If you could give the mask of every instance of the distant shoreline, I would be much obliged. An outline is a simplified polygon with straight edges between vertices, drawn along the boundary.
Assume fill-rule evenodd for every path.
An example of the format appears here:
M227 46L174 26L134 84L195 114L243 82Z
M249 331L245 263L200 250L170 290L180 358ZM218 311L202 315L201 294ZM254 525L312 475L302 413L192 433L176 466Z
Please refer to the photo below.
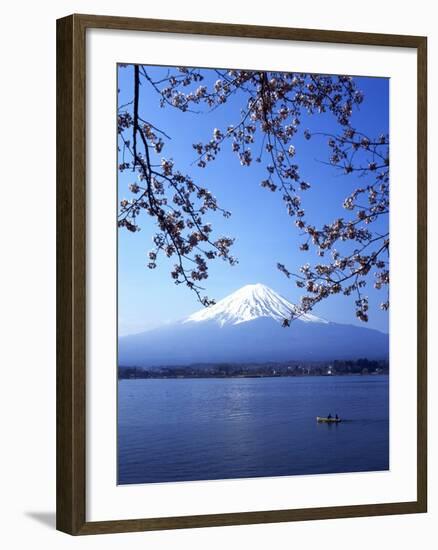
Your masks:
M387 376L390 372L382 372L380 373L373 372L369 373L360 373L338 374L334 374L330 375L326 374L289 375L285 374L273 375L268 374L266 375L222 375L162 375L140 376L130 376L126 377L122 376L117 377L120 380L135 380L158 379L220 379L224 380L229 379L243 379L280 378L291 378L314 377L324 377L328 378L337 377L380 376Z
M329 377L334 376L385 375L389 374L389 364L387 360L377 360L360 359L356 360L336 360L332 362L298 363L238 364L221 364L177 366L153 367L148 368L140 367L118 366L118 379L206 379L210 378L221 379L250 378L310 377L315 376Z

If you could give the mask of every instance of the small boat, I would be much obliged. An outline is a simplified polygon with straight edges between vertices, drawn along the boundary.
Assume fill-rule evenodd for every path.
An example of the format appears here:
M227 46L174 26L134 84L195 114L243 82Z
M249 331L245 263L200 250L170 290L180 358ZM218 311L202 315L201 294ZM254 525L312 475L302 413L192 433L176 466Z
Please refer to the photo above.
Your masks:
M318 423L340 423L341 421L341 419L332 417L333 418L323 417L318 416L317 415L316 420Z

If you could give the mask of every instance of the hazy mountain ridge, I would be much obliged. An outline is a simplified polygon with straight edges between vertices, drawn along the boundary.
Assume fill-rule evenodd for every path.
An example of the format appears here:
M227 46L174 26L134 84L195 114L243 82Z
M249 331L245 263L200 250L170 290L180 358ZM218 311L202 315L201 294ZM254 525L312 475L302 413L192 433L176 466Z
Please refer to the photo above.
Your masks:
M307 314L291 323L291 327L285 328L280 324L295 310L295 306L266 286L258 284L243 287L212 306L195 313L179 322L134 335L119 338L119 365L153 366L174 365L186 365L197 363L268 361L352 359L362 357L373 359L386 359L389 352L389 335L371 329L335 323Z

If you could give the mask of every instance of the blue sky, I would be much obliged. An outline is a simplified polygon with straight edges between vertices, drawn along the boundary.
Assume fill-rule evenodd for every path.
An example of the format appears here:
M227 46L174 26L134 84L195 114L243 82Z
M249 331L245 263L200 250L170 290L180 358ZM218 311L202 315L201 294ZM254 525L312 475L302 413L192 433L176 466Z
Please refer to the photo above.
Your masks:
M231 150L231 143L225 143L217 159L202 169L192 164L196 156L191 143L210 140L214 127L223 128L238 121L242 98L237 93L231 101L217 109L200 114L184 113L168 106L160 109L158 93L143 84L140 99L140 114L172 137L159 156L173 159L179 169L210 190L217 198L220 205L232 213L231 218L225 219L219 214L210 214L205 220L212 223L216 236L225 235L237 238L231 252L240 262L234 267L220 260L209 262L209 276L204 285L208 297L219 300L246 284L259 282L267 285L293 302L298 302L303 291L276 269L277 262L281 262L292 271L297 271L301 264L315 262L316 254L297 250L301 239L293 218L288 216L280 195L259 187L266 174L264 164L253 163L250 167L242 167L237 156ZM201 308L195 294L182 285L176 286L169 275L174 261L160 256L156 270L147 269L148 252L152 247L152 237L156 229L152 218L143 215L139 218L140 232L132 233L120 228L118 246L118 298L120 335L138 332L185 317ZM308 141L300 133L293 142L297 152L295 159L302 178L313 186L302 195L307 220L317 226L347 214L341 205L344 199L356 186L366 183L350 176L346 177L332 167L324 164L328 157L327 138L315 137ZM365 100L353 114L353 126L371 136L389 132L389 80L380 78L357 78L357 87L365 93ZM312 312L331 321L363 325L355 316L354 297L334 296L319 304ZM388 332L388 313L380 311L379 304L386 299L386 290L376 291L370 283L365 290L370 302L369 327ZM301 127L312 131L335 132L339 127L331 114L302 116ZM129 66L119 69L119 106L131 101L133 93L133 68ZM125 171L118 176L119 198L132 198L127 186L136 180L135 174ZM147 68L156 75L163 74L163 68ZM388 231L387 220L378 229Z

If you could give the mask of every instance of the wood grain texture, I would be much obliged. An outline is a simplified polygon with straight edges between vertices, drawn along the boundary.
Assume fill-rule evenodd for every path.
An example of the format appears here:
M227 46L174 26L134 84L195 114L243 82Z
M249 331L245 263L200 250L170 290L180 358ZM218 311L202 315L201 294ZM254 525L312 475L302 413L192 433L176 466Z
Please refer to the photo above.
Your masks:
M308 29L215 23L133 18L128 17L102 16L79 14L74 15L83 27L141 31L176 33L202 35L268 39L321 42L330 43L406 47L418 47L423 37L415 36L354 32Z
M85 522L85 319L85 234L85 56L84 43L75 18L71 17L57 21L57 528L68 533L78 532Z
M327 519L425 512L427 508L427 281L426 275L427 217L427 42L425 37L270 27L84 15L73 15L57 21L57 529L73 535L97 534L153 530ZM215 514L191 516L91 522L86 522L86 294L86 257L85 86L86 71L85 58L85 34L87 28L98 28L220 36L416 48L418 58L418 290L418 397L417 500L412 502L318 508Z
M422 38L418 46L417 52L417 229L417 359L417 499L422 512L427 512L427 469L428 465L427 456L427 366L427 38Z
M318 520L403 514L408 514L422 512L417 502L406 502L402 503L394 503L370 505L346 506L284 510L219 514L157 518L94 522L89 522L84 525L77 534L83 535L98 534L110 534L124 532L128 532L210 527L243 525L267 523L280 523L284 522Z

